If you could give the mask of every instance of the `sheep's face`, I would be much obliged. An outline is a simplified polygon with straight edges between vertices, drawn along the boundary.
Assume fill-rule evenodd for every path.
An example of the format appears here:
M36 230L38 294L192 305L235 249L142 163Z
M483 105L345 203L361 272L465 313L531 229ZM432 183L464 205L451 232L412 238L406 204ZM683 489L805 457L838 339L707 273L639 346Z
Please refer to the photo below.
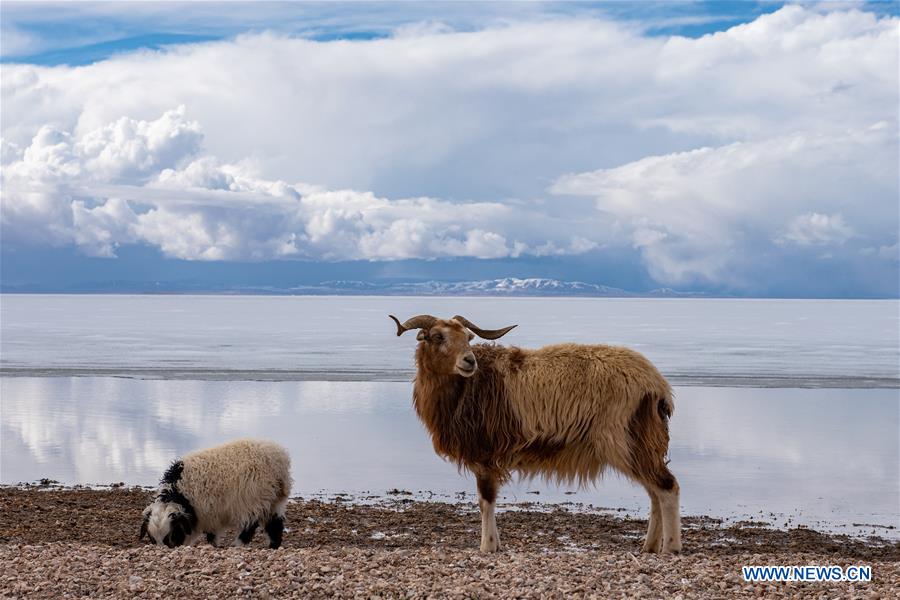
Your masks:
M517 326L514 325L495 330L482 329L464 317L457 315L448 320L440 319L431 315L423 314L409 318L403 323L395 315L388 315L396 324L398 337L407 331L418 330L417 339L419 343L416 353L416 358L419 369L435 375L456 375L468 378L475 374L478 367L475 356L469 344L475 335L488 340L497 340Z
M164 545L172 548L183 545L193 530L192 518L185 512L183 505L173 502L166 502L157 498L153 503L146 508L143 513L143 520L139 538L148 535L151 542L158 545Z
M463 377L471 377L477 371L477 363L469 343L475 337L468 329L454 319L449 320L438 320L430 327L419 331L416 338L420 341L419 350L419 355L422 365L433 372L445 375L459 375Z

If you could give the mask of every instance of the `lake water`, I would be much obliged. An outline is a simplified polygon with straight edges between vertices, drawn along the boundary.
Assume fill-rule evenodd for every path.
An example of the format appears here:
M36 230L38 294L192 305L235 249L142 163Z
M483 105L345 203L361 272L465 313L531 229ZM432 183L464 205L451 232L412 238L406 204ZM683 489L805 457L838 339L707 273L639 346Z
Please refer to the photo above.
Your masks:
M401 320L422 312L447 317L460 313L482 327L492 329L518 322L519 327L503 338L503 343L531 347L566 341L626 345L646 354L674 383L701 385L868 387L900 387L900 305L895 301L676 299L352 297L4 295L0 299L0 374L33 375L122 375L146 378L407 381L412 377L413 334L398 338L387 314L396 314Z
M289 447L294 460L295 493L306 496L381 495L395 488L442 500L474 500L474 483L437 457L411 407L412 339L397 338L386 314L464 314L486 328L519 322L508 342L526 346L565 340L628 344L646 353L678 386L672 428L671 467L681 481L684 513L755 519L896 538L900 503L900 398L898 383L897 302L578 299L33 296L0 296L0 483L11 484L45 477L69 484L154 484L171 459L189 450L241 436L269 437ZM503 501L580 502L646 516L646 494L628 482L611 474L596 489L574 490L528 481L504 488Z

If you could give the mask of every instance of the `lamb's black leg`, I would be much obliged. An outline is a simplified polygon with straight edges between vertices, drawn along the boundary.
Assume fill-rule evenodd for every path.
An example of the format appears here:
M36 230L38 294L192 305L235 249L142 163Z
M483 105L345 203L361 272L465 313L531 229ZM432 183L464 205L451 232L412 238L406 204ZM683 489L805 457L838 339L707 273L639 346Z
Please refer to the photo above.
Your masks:
M275 515L269 519L265 526L265 531L269 538L269 547L272 549L276 549L280 547L283 538L284 520L282 516L278 515Z
M255 521L247 525L246 525L239 535L239 539L241 543L245 545L249 544L254 536L256 530L258 526L258 522Z

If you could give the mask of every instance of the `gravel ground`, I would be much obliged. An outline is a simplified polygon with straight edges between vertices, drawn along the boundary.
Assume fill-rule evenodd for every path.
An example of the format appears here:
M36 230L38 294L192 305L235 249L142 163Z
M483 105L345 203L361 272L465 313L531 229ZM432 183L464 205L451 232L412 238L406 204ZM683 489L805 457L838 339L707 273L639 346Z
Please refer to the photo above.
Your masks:
M900 598L900 543L873 538L866 540L818 533L807 529L776 530L754 525L723 527L716 519L697 517L684 518L684 554L675 557L644 555L639 553L646 522L541 506L517 507L498 516L504 550L492 556L477 552L480 525L475 506L391 499L374 506L297 499L289 505L284 546L275 552L264 548L260 536L250 548L213 548L207 545L169 550L137 541L140 513L151 496L145 489L59 490L0 488L0 597L145 597L149 598L216 597L508 597L551 598L571 596L721 598L745 597ZM741 565L866 565L872 566L872 583L797 583L751 584L741 581Z

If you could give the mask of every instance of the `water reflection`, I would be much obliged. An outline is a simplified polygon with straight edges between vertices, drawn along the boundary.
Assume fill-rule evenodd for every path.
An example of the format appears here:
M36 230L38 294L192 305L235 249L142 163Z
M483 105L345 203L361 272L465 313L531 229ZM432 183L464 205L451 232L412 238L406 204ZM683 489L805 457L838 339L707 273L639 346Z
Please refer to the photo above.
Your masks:
M113 378L23 378L0 378L2 406L2 453L0 481L7 484L47 477L66 483L155 483L165 466L178 454L240 436L265 436L286 445L294 459L295 493L308 494L320 491L383 494L387 489L427 490L451 497L459 491L473 492L473 482L434 455L427 436L410 407L410 384L385 382L277 382L144 380ZM685 513L761 517L781 525L787 516L810 525L862 523L897 525L900 501L898 445L900 406L897 390L829 390L678 387L675 416L672 423L672 468L681 480ZM577 501L645 513L646 498L642 490L612 475L595 490L576 490L526 482L505 488L506 500Z

